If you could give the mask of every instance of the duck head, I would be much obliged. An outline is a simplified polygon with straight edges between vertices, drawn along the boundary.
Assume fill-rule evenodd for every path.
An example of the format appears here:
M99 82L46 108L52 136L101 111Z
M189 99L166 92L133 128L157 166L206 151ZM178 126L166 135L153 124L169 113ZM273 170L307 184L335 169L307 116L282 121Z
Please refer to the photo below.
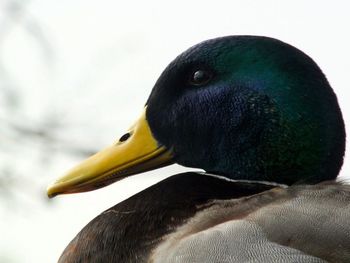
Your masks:
M313 183L336 178L342 165L345 146L345 133L343 120L336 97L323 73L313 60L301 51L292 46L272 38L253 36L230 36L205 41L190 48L172 61L158 79L147 102L142 116L118 142L85 161L48 188L49 196L65 193L88 191L101 187L131 175L166 165L175 162L185 166L198 168L233 179L263 180L287 184L299 182Z

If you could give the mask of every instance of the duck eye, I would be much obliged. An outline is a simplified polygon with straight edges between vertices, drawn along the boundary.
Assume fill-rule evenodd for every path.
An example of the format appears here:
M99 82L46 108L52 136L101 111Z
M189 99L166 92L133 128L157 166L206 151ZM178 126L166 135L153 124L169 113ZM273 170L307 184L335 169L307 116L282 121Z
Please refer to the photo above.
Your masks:
M203 70L196 70L192 75L190 79L190 83L194 85L203 85L209 82L211 78L212 75L207 71Z

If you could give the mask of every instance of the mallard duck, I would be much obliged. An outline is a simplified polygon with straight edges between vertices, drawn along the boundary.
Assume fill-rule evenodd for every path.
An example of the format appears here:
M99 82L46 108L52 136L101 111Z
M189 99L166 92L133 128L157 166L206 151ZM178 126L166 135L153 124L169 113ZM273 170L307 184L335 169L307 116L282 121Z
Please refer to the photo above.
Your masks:
M142 191L102 213L85 226L66 248L58 262L152 262L156 263L259 262L350 262L350 186L335 182L343 161L345 146L345 131L341 112L335 95L326 78L314 61L297 48L272 38L256 36L228 36L205 41L190 48L172 61L157 80L139 120L114 144L89 158L74 168L48 188L48 195L52 197L61 194L89 191L102 187L129 176L174 163L202 169L206 172L190 172L174 175Z

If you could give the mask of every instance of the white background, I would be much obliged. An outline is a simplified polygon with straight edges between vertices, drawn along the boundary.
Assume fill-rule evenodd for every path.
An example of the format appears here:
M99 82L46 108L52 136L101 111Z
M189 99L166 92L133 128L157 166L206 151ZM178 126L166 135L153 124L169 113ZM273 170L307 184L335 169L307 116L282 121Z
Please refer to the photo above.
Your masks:
M181 52L200 41L219 36L241 34L264 35L280 39L301 49L313 58L323 70L338 96L346 124L350 123L349 82L350 58L350 30L349 1L276 1L267 0L217 1L166 1L162 0L132 1L53 0L13 1L0 0L0 62L18 95L14 99L17 106L12 110L10 105L0 107L0 133L6 134L0 139L0 168L9 167L13 172L11 198L7 198L5 188L0 196L0 262L55 262L64 248L80 229L99 213L155 181L185 169L175 166L129 178L104 189L84 194L63 196L47 201L45 194L46 185L83 158L65 153L62 144L85 149L98 149L117 140L140 113L154 83L164 67ZM34 131L50 125L53 139L40 137L29 140L13 134L8 126L4 125L5 121L24 126ZM0 104L8 103L4 95L4 80L0 74ZM350 175L350 165L347 157L341 174L345 177Z

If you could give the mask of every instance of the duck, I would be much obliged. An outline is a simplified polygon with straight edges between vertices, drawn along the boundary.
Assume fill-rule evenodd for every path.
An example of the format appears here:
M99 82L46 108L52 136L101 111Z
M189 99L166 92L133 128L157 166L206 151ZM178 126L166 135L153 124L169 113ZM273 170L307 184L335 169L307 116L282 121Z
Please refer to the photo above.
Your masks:
M58 259L59 263L99 262L199 263L226 262L350 262L350 186L336 180L342 165L345 151L345 130L343 118L335 93L318 65L305 53L293 46L276 39L263 36L237 35L209 39L193 46L175 58L164 70L156 82L138 120L114 143L77 165L47 188L48 197L95 190L128 177L175 163L199 170L189 171L171 176L104 211L84 227L69 244Z

